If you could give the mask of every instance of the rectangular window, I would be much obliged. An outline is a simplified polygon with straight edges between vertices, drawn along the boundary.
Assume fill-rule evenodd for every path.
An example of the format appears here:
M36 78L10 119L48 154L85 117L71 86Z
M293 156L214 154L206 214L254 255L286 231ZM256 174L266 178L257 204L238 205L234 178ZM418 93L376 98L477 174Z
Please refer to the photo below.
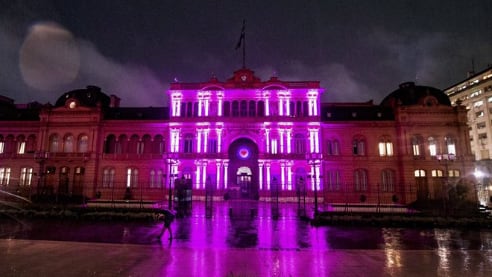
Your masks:
M0 185L8 186L10 179L10 175L11 169L7 167L4 167L0 168Z
M473 105L475 108L480 107L483 105L483 101L482 100L480 101L476 101Z
M30 186L32 183L33 168L21 168L21 175L19 181L19 185L22 186Z
M378 146L379 150L379 155L382 156L392 156L393 154L393 146L391 142L380 142Z
M431 176L434 177L443 177L443 171L441 170L432 170L431 172Z
M327 180L326 189L329 191L339 191L340 189L340 172L338 171L329 171L327 175Z
M127 171L127 176L126 187L129 188L133 187L137 187L138 183L138 170L133 168L128 168Z
M382 156L386 156L385 145L385 143L384 142L380 142L379 145L379 155Z
M208 152L211 153L217 153L217 140L215 139L210 139L208 145Z
M481 129L486 128L486 122L480 122L476 124L477 129Z
M278 143L277 139L273 139L271 142L271 154L277 154L278 152Z

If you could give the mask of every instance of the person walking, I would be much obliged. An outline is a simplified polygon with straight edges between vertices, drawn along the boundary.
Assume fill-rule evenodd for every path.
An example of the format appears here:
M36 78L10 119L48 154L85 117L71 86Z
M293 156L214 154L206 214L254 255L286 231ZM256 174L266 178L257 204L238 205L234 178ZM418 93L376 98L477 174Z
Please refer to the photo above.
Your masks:
M161 211L164 217L164 221L162 229L159 235L158 234L158 238L159 240L167 229L169 233L169 240L172 240L173 236L171 226L171 224L174 220L175 216L173 212L169 210L165 209Z

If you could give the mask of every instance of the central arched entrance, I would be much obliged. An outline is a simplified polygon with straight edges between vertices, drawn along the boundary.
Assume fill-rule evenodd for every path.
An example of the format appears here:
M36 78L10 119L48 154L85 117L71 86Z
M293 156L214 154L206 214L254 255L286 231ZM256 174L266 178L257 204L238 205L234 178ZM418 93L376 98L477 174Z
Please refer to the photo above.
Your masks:
M258 147L251 139L245 138L241 138L236 140L230 145L228 153L229 159L229 163L228 176L230 176L228 186L231 192L231 197L235 198L250 199L259 199L258 182Z

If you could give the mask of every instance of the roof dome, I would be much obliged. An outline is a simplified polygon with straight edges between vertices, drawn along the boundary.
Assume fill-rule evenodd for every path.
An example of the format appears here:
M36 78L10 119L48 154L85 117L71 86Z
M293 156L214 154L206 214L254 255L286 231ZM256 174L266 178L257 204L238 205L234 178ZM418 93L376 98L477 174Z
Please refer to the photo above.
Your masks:
M417 105L434 106L441 105L452 106L448 96L442 91L438 89L432 87L424 86L418 86L411 82L407 82L399 85L399 89L394 91L384 98L384 99L381 103L382 106L406 106Z
M76 100L78 105L82 106L91 107L95 107L99 105L103 107L109 107L111 100L109 96L102 92L100 87L95 86L87 86L86 89L79 89L67 92L62 95L56 102L55 107L59 107L67 105L67 100Z

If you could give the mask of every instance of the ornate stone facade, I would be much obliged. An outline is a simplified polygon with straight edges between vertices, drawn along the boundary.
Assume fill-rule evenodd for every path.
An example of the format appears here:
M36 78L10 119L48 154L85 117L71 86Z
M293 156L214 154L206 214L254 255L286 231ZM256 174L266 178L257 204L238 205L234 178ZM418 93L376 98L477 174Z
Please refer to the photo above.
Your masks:
M139 199L156 201L167 199L169 187L173 188L176 179L191 180L193 199L203 200L206 195L219 199L236 197L264 201L298 201L305 195L310 202L316 195L321 204L362 203L407 204L419 199L441 198L444 190L471 176L473 163L466 123L466 109L461 106L452 107L446 95L437 89L406 83L385 98L379 106L371 102L351 103L319 103L323 92L318 81L289 82L273 77L263 82L249 69L243 68L234 72L233 77L223 82L214 77L203 83L171 83L169 91L169 108L119 108L119 100L115 95L108 96L95 86L64 93L53 105L14 105L13 100L4 98L0 120L0 184L3 189L21 191L30 195L73 195L110 200Z

